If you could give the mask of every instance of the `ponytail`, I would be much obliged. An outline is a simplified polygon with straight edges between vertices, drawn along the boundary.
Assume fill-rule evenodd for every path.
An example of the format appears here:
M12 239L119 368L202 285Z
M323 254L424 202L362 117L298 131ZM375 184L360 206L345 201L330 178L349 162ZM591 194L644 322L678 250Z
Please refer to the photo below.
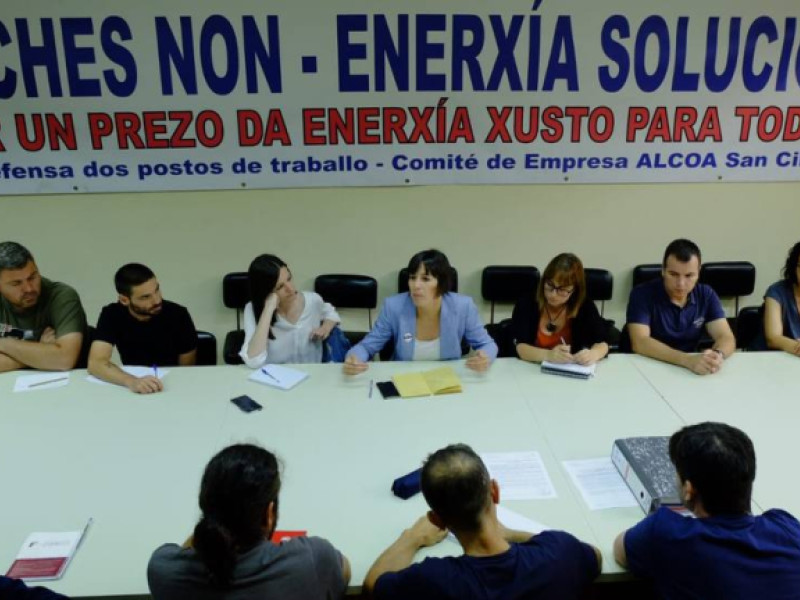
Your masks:
M229 530L222 524L213 518L203 517L197 524L194 530L193 547L209 571L211 584L216 588L226 588L232 579L233 573L237 560L235 541Z
M203 515L194 530L194 548L199 558L209 571L210 585L218 589L230 588L239 556L265 540L265 518L270 505L274 503L274 517L276 521L280 477L277 459L271 452L250 444L238 444L223 449L208 463L202 478L199 503Z

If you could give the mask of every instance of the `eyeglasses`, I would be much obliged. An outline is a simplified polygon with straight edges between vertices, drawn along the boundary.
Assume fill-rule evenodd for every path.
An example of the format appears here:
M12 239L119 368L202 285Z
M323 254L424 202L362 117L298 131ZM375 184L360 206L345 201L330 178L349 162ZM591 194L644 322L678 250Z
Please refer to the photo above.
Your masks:
M558 295L562 297L567 297L571 295L574 290L574 286L556 286L551 282L548 281L544 283L544 290L549 293L553 293L554 292Z

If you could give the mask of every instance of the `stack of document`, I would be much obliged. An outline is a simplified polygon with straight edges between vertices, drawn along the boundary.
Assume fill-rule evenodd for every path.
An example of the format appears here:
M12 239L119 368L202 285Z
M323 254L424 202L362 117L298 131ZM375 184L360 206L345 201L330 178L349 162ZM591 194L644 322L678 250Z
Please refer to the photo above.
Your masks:
M595 372L596 364L585 366L573 363L555 363L544 360L541 364L541 371L544 373L553 374L582 379L588 379L594 376Z
M462 392L461 382L451 367L441 367L430 371L399 374L391 377L401 397L406 398L456 393Z

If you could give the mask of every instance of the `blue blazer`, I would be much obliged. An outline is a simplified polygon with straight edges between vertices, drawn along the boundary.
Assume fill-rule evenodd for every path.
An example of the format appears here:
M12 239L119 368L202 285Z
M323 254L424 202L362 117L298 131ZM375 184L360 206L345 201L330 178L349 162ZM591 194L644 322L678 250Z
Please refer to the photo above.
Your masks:
M348 353L354 355L360 360L366 362L393 339L394 345L393 360L412 361L416 335L416 308L408 292L387 297L380 313L371 331ZM453 360L461 357L461 341L463 337L471 347L477 350L483 350L492 361L497 357L498 349L496 344L487 332L481 320L472 297L450 292L442 296L440 319L440 351L442 360Z

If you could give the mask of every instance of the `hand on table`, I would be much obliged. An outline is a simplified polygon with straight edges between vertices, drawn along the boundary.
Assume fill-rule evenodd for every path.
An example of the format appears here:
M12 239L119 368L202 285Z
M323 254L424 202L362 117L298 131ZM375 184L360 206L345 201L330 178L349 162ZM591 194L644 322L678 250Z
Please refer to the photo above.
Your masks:
M491 365L491 362L487 354L483 350L479 350L468 358L465 363L466 367L478 372L484 372L488 370Z
M588 366L596 362L592 355L591 350L587 349L583 349L578 352L572 356L575 363L584 366Z
M797 356L800 356L800 339L796 339L795 342L796 342L793 349L792 348L792 353Z
M719 371L724 360L720 353L714 350L708 349L701 353L689 356L688 365L689 369L696 374L701 375L713 374Z
M343 364L343 372L348 375L356 375L365 372L368 368L368 364L359 360L355 355L350 354L346 358Z
M139 378L135 378L127 387L136 394L148 394L163 391L163 384L160 379L151 375L150 375Z
M573 357L570 351L570 346L565 344L560 344L551 349L548 354L547 361L555 363L564 364L573 362Z

